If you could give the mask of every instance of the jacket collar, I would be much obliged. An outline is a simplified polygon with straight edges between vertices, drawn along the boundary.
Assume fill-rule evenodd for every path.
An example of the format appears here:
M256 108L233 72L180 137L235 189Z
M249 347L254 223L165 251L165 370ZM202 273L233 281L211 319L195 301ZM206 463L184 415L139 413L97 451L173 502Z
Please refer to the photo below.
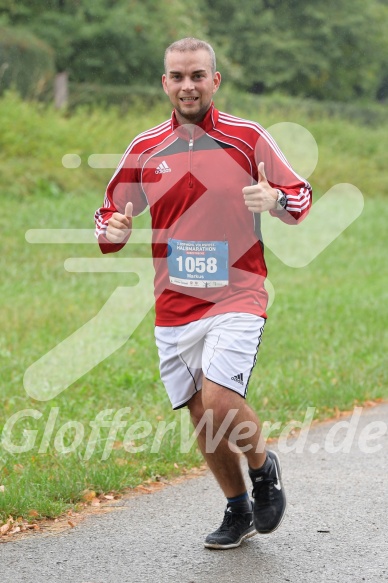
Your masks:
M195 124L200 128L206 132L208 132L215 128L218 120L218 116L219 112L215 107L213 101L210 107L206 113L204 119L199 124ZM178 122L176 118L175 109L172 113L171 121L172 125L172 130L174 131L178 128L180 124Z

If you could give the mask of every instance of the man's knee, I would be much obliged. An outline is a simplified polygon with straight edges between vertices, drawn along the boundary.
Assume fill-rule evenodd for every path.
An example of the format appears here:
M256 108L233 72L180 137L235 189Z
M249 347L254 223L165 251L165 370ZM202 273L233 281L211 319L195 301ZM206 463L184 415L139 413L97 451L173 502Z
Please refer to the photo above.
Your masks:
M230 411L235 410L237 411L244 406L245 402L244 398L240 395L229 389L216 384L206 379L206 382L202 390L202 401L204 410L209 410L213 412L214 419L221 423L229 413L230 416Z
M187 404L191 417L194 426L197 426L201 420L204 414L204 409L202 401L202 391L199 391L193 396Z

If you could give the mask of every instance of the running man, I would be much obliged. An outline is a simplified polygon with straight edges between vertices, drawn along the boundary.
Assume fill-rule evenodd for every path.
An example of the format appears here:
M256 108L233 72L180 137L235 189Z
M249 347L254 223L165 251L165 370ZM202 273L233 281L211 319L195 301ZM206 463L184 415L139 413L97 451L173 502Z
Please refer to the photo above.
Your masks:
M194 38L185 38L170 45L165 52L165 71L162 77L162 85L174 108L171 118L136 137L129 146L107 188L103 207L95 212L96 234L103 253L117 252L125 245L132 231L132 217L141 214L148 206L152 222L152 252L155 271L155 334L160 360L161 377L174 409L187 406L196 429L199 448L226 497L226 509L221 526L206 537L205 547L226 549L239 546L243 540L258 533L271 533L279 526L285 513L286 501L278 456L265 448L258 418L246 401L249 380L256 361L266 319L267 294L264 285L267 274L260 229L260 214L268 212L273 218L291 224L301 222L311 206L311 188L308 182L295 173L270 135L256 122L242 119L217 110L212 100L221 83L213 49L208 43ZM253 505L248 493L240 461L242 451L246 457L252 486ZM210 422L214 431L211 436L222 435L217 446L207 438L206 429Z

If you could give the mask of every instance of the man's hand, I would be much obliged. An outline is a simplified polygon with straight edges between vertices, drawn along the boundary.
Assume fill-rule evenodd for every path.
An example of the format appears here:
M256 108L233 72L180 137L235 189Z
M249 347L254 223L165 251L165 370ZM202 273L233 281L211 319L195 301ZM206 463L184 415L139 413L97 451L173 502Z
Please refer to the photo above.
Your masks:
M132 221L133 205L131 202L127 202L125 209L125 215L117 212L112 214L111 218L108 221L108 226L106 232L106 238L112 243L122 243L130 234L132 227Z
M266 176L263 162L261 162L258 167L258 184L256 185L245 187L242 190L244 196L245 204L250 212L259 213L277 208L277 191L269 185Z

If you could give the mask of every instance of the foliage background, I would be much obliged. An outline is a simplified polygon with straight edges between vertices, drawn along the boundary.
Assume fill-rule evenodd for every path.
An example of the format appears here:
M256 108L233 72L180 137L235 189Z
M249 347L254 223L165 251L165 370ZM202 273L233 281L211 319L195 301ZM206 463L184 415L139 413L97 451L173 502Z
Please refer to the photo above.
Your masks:
M185 36L198 36L209 40L215 46L224 80L245 90L260 94L281 93L323 100L381 100L388 96L388 39L385 33L388 21L388 0L316 0L312 2L297 0L201 0L189 3L182 0L75 0L0 0L0 24L17 37L18 31L28 31L53 49L56 71L68 71L71 82L132 87L158 87L162 68L161 57L167 44ZM3 76L3 87L9 84L12 72L10 68ZM6 57L0 39L0 67Z

